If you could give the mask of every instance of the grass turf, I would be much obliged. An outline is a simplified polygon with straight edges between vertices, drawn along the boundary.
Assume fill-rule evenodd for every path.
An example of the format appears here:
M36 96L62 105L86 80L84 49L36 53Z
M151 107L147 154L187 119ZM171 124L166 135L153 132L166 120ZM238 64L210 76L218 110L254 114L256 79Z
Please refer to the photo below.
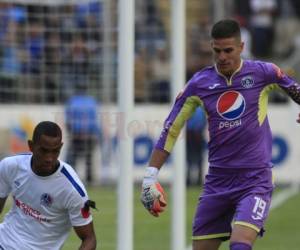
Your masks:
M271 212L266 224L266 234L262 239L258 239L253 249L257 250L298 250L300 243L300 217L298 212L300 205L300 194L298 194ZM159 218L155 218L149 215L147 211L143 208L139 200L140 192L140 188L135 188L134 203L134 250L170 250L171 234L170 226L171 218L171 208L169 207ZM96 233L98 240L98 249L105 250L115 250L117 246L117 198L116 188L112 187L96 187L88 189L90 198L96 201L99 212L93 210L94 224ZM195 208L199 194L201 188L189 188L187 192L187 205L186 209L187 215L187 236L187 244L191 245L191 226ZM72 231L62 250L70 250L77 249L80 244L79 240ZM220 250L228 249L228 243L224 243ZM170 197L170 191L166 189L167 196ZM1 216L8 210L7 205L4 212Z
M266 231L265 235L262 239L258 239L255 245L255 250L298 250L300 243L300 231L299 227L300 223L300 217L297 212L300 206L300 193L278 208L272 211L265 227ZM139 200L140 190L138 187L135 191L134 202L134 250L166 250L170 249L171 235L171 230L170 226L171 220L171 208L169 207L159 218L155 218L149 215L142 206ZM100 211L94 214L95 227L98 238L99 249L106 250L115 250L117 245L116 243L117 239L116 233L117 227L117 221L116 204L117 196L115 188L97 188L89 189L90 196L97 201ZM191 226L195 208L200 191L200 188L189 188L187 192L187 205L186 209L187 215L187 233L186 237L188 246L191 244ZM79 245L79 241L75 239L73 234L71 234L63 249L68 250L74 249ZM228 243L226 242L221 246L220 250L228 249ZM170 197L170 192L167 188L166 192L168 197Z

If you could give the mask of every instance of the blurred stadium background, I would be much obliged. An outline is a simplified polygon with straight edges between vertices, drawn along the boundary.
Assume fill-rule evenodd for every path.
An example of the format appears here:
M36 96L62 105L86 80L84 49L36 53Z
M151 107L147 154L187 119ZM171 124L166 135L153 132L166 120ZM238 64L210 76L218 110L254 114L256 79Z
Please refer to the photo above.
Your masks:
M118 0L16 0L6 1L0 0L0 112L2 119L0 126L1 141L0 156L27 151L27 139L31 137L33 127L38 121L48 119L57 121L64 129L64 105L67 99L74 94L76 84L82 83L87 86L89 94L95 97L101 105L99 116L106 140L103 146L95 149L95 187L91 187L91 196L98 201L100 213L94 213L101 250L116 249L116 211L110 208L116 206L116 185L119 171L118 166L119 159L116 136L117 132L126 132L134 138L134 179L139 184L154 143L162 127L163 122L172 102L170 69L171 27L171 4L175 2L170 0L135 0L134 95L134 112L133 121L129 124L124 124L118 110L118 37L119 33L118 20ZM245 58L268 60L275 62L299 81L300 63L300 5L298 0L187 0L186 5L186 38L186 75L187 79L196 71L211 63L210 45L208 32L213 22L224 17L233 17L238 19L243 27L243 36L246 42ZM299 225L299 217L294 208L299 206L299 196L297 192L300 180L299 155L300 146L299 129L295 123L299 108L283 95L274 93L270 98L269 112L274 135L273 160L276 165L274 172L279 186L289 188L277 194L284 192L279 198L279 206L272 211L268 233L257 247L262 250L297 250L300 242L296 237L300 231L295 225ZM168 212L159 219L152 220L140 206L136 190L135 203L134 245L136 250L156 249L161 250L170 249L170 216ZM191 220L200 188L187 188L187 243L190 243ZM172 165L172 158L160 175L161 180L170 184ZM82 162L78 173L85 179L84 165ZM74 249L72 237L67 243L65 249ZM61 157L64 159L68 141L65 133L65 144ZM293 195L298 195L293 198L287 199ZM203 170L208 167L204 163Z

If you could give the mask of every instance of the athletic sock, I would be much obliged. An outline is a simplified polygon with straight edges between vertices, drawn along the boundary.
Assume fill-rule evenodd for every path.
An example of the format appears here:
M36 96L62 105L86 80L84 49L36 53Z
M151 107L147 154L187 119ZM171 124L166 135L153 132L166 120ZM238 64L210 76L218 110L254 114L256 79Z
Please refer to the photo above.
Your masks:
M252 246L245 243L239 242L234 242L230 244L230 250L252 250Z

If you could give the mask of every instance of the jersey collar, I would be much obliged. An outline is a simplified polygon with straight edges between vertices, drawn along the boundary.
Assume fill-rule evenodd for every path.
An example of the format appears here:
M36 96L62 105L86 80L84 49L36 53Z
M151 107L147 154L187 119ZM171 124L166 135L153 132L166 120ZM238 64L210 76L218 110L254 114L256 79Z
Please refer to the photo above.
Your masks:
M241 69L243 65L243 61L244 62L242 58L239 66L233 73L229 79L228 79L225 75L218 71L216 64L214 66L217 73L218 74L224 78L226 80L227 86L231 86L232 84L232 80L234 75L238 73Z

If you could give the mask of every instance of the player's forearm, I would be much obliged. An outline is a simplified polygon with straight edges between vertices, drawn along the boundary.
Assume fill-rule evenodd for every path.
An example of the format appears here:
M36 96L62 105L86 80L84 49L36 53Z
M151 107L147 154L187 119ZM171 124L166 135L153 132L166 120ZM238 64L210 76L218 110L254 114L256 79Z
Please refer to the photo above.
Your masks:
M158 149L154 149L149 164L150 166L146 168L145 177L144 175L142 186L141 201L146 209L150 212L153 216L158 217L160 213L164 211L164 207L167 205L163 189L157 180L158 178L159 169L160 169L167 159L170 154L166 151Z
M158 168L159 170L162 166L166 161L169 155L169 153L167 151L156 149L155 148L152 154L149 162L149 166Z
M95 237L89 237L91 238L84 239L82 242L81 247L80 245L79 250L96 250L96 244L97 246L96 239Z
M296 103L300 105L300 85L297 83L296 83L292 86L287 88L283 88L283 89Z

